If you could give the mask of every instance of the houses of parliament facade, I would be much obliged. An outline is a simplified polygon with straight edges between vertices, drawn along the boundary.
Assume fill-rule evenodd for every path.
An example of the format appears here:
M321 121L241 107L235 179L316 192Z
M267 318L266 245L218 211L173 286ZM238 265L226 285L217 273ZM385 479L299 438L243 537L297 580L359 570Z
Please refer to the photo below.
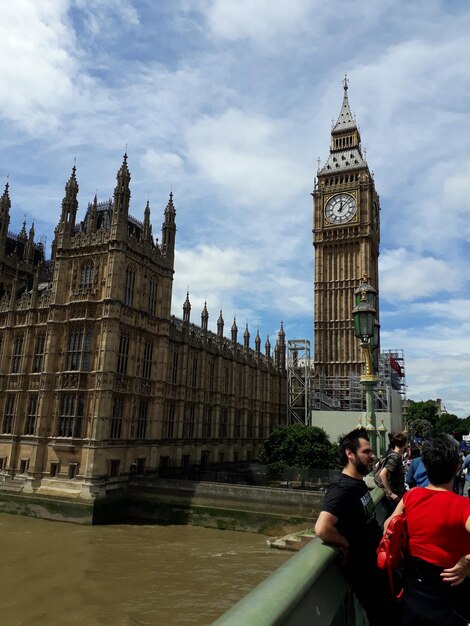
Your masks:
M94 198L81 222L77 220L79 186L75 166L67 183L48 261L42 244L35 242L34 225L15 234L8 231L12 206L8 182L0 199L0 483L15 485L25 493L72 494L91 501L124 486L132 474L167 473L172 468L199 467L257 459L260 446L270 431L286 420L286 341L282 324L273 350L268 338L263 346L258 332L251 347L248 324L240 335L234 319L227 339L221 310L215 333L208 329L209 313L205 304L198 325L191 322L191 305L188 293L180 319L171 314L176 228L176 214L172 193L165 208L160 244L153 236L148 202L141 222L130 215L130 174L125 154L118 173L113 198L103 203Z

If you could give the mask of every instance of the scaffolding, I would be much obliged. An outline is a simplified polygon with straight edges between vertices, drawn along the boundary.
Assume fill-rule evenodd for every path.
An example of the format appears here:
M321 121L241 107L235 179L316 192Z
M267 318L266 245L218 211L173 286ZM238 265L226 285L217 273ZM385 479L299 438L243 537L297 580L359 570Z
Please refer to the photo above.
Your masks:
M364 388L359 374L352 372L347 377L326 377L319 373L313 371L310 361L310 341L302 339L288 341L287 371L288 375L288 423L299 422L303 424L311 424L310 414L312 410L321 411L364 411L366 407ZM378 382L374 390L374 404L376 412L391 410L391 390L396 390L404 401L406 397L405 359L403 349L381 351L378 361Z
M355 411L359 411L363 409L364 399L364 390L360 381L360 377L357 373L351 372L347 377L326 377L322 375L314 375L312 381L312 390L313 394L312 403L313 410Z
M405 358L403 349L395 349L380 352L379 369L379 386L384 387L388 385L400 394L402 400L406 400Z
M310 401L311 393L311 372L310 349L310 342L304 338L299 340L288 340L287 363L288 407L288 425L297 422L306 425L310 424L310 417L311 405Z

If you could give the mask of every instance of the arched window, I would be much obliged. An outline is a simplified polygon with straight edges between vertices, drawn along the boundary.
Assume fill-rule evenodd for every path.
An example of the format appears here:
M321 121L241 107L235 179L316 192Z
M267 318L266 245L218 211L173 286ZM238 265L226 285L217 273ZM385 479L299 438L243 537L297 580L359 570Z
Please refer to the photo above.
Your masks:
M85 371L89 371L90 367L90 360L92 336L91 330L83 328L73 328L70 330L66 358L66 370L71 371L76 371L80 370Z
M85 399L83 394L72 394L68 393L62 396L60 407L60 411L57 426L57 437L73 437L80 438L82 435L82 425L84 410Z
M149 283L148 300L148 310L151 315L155 315L156 311L157 301L157 280L154 278L152 278Z
M125 282L125 286L124 303L129 306L133 306L133 302L135 279L135 270L129 265L126 270Z
M87 262L82 266L80 274L80 280L79 289L88 289L92 288L93 284L94 271L93 262Z

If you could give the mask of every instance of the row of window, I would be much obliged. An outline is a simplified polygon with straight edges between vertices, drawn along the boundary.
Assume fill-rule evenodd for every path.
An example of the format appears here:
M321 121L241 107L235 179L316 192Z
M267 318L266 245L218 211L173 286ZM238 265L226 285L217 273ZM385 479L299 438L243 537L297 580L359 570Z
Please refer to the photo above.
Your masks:
M74 479L78 475L79 467L79 463L73 462L68 464L67 473L69 479ZM49 474L52 478L58 476L61 468L60 462L56 461L51 461L49 468ZM25 474L29 469L29 463L30 461L28 457L27 459L20 459L18 471L19 474ZM6 469L7 465L7 457L0 457L0 470Z
M134 301L136 274L136 270L132 265L126 268L125 278L124 299L124 303L129 306L134 306ZM81 266L79 284L79 289L84 290L93 288L94 279L94 266L92 262L88 262ZM151 278L147 287L146 300L147 310L151 315L155 315L157 304L157 288L158 284L156 278Z
M60 461L51 461L49 467L49 476L54 478L60 475L62 479L66 474L69 479L74 479L79 475L79 462L70 462L66 468L66 472L62 471L62 467ZM108 459L107 463L108 467L107 473L110 478L115 478L120 476L121 472L121 460L117 459ZM128 473L140 475L144 474L146 469L146 457L136 459L131 465ZM165 455L161 455L159 461L159 471L163 475L170 470L171 464L170 456ZM29 471L30 458L24 458L19 461L18 474L25 474ZM203 469L209 467L211 451L201 451L201 457L200 464ZM189 470L191 463L191 458L189 454L182 455L181 466L183 472ZM0 457L0 471L7 468L7 457ZM217 462L222 465L225 461L225 452L218 452ZM239 451L233 450L231 454L234 463L239 461ZM247 460L251 459L251 453L247 450Z
M338 176L325 179L325 186L356 182L360 179L358 174L345 174L347 175Z
M85 399L84 394L76 393L69 393L62 396L59 414L56 425L55 436L69 438L82 438L82 434ZM143 439L147 437L148 407L148 400L142 400L139 404L137 419L132 426L132 432L128 435L132 438ZM13 434L14 430L15 404L16 395L8 395L6 399L4 415L1 425L1 433L6 434ZM110 439L120 439L122 434L123 399L115 399L113 406L113 412L110 427ZM37 412L37 394L31 394L28 400L28 410L25 422L24 435L34 435L35 431Z
M64 371L89 371L92 346L92 329L78 327L70 330L65 357ZM117 367L118 374L127 374L130 339L128 335L121 335L120 340ZM18 334L15 338L10 371L15 374L20 372L24 348L25 338L23 334ZM45 351L45 335L39 335L36 339L32 367L32 373L38 373L42 371ZM142 377L150 380L152 369L153 343L146 341L143 348ZM0 356L2 347L0 342Z
M244 383L247 387L247 382L244 376L244 370L240 369L234 373L230 366L224 366L222 372L222 392L226 394L231 393L231 389L232 379L237 383L237 394L243 393L244 389ZM199 383L198 369L199 361L198 355L194 354L189 357L189 365L187 369L187 377L186 384L191 387L197 387ZM215 391L218 379L218 371L216 359L211 359L208 364L207 375L208 391ZM178 375L179 354L177 350L174 350L171 357L171 367L169 371L169 382L172 384L177 384L179 380ZM265 395L268 381L265 377L261 377L257 382L259 386L259 391L262 397Z
M85 397L82 393L67 393L62 396L59 415L57 420L55 436L70 438L82 438ZM201 437L206 438L226 438L232 431L228 409L222 407L218 423L218 436L216 432L216 422L213 418L213 407L207 407L203 413ZM139 403L136 419L131 422L130 432L126 435L133 439L145 439L147 435L149 401L143 398ZM255 426L252 413L248 411L245 422L242 410L235 410L233 422L233 438L252 438L255 434ZM109 430L109 439L119 439L123 436L124 406L124 399L116 396L113 401L112 413ZM6 396L4 414L0 431L4 434L13 434L14 430L15 407L16 395L11 394ZM38 403L38 394L29 394L27 409L23 435L34 435L35 431ZM162 438L171 439L180 436L175 421L175 403L168 403L162 427ZM185 438L191 439L195 436L196 422L196 405L191 405L187 408L181 436ZM265 434L264 422L260 419L256 433L257 438L263 438Z
M183 474L187 474L191 465L191 456L188 454L183 454L181 460L181 465L173 463L169 456L165 455L161 455L159 459L159 472L161 476L169 475L171 470L175 468L181 467ZM209 468L213 454L211 451L206 451L202 450L199 464L201 469L205 469ZM232 449L229 455L233 463L237 463L241 460L239 451ZM224 452L220 451L217 454L216 463L222 464L228 461ZM245 460L250 461L252 458L252 450L246 450L245 455Z
M109 477L116 477L120 475L120 460L112 459L108 461L108 473ZM131 465L131 473L143 474L145 470L145 458L138 458L136 462ZM76 478L79 472L79 463L73 462L68 464L67 471L67 475L70 480ZM61 472L61 463L58 461L51 461L49 468L49 477L57 477ZM29 469L29 458L20 460L18 471L19 474L25 474ZM5 469L7 465L7 457L0 457L0 470Z
M218 421L214 420L212 407L207 407L204 412L202 419L201 437L205 439L216 438L251 438L255 437L263 439L267 431L266 425L264 420L260 419L256 427L252 412L247 413L245 421L243 418L243 412L240 410L235 410L233 420L233 424L229 417L229 411L226 407L221 409ZM196 429L196 408L193 404L187 408L181 432L175 419L175 403L168 403L162 426L162 438L171 439L181 437L185 439L191 439L197 436Z
M64 394L61 401L60 412L57 422L55 435L61 437L74 437L78 438L82 437L82 424L83 420L85 399L83 394ZM5 402L4 416L1 425L1 432L4 434L13 434L14 430L15 407L16 395L7 395ZM30 394L27 405L27 413L24 426L24 435L35 435L38 402L38 398L37 394Z
M128 266L125 275L124 304L128 306L134 306L135 285L136 279L136 271L132 266ZM156 314L157 303L158 285L156 278L151 278L147 285L143 287L146 288L146 305L148 313L152 315Z
M341 148L353 146L354 142L354 137L352 136L347 136L343 137L337 138L334 141L334 146L336 149Z
M137 417L135 421L131 422L131 427L128 436L133 439L144 439L147 437L148 417L148 400L143 399L139 403ZM123 431L124 399L116 397L113 402L112 416L110 422L109 439L119 439L124 435Z
M75 327L70 330L65 357L64 371L90 371L92 347L92 329L81 327ZM121 375L127 375L128 371L130 347L130 336L126 334L120 334L116 372ZM241 369L233 375L230 367L226 366L222 370L223 382L223 392L227 394L231 392L232 377L236 376L237 392L242 394L244 383L244 373ZM25 339L23 334L18 334L15 338L10 371L15 374L20 372ZM141 377L150 381L152 374L153 343L145 340L143 347ZM33 358L32 373L38 373L42 371L45 351L45 335L39 335L36 340ZM193 353L190 357L189 366L187 370L187 385L195 388L199 381L199 356ZM171 366L169 372L169 382L177 385L179 369L179 351L173 350L171 358ZM217 382L217 364L215 359L208 362L208 389L214 392ZM262 377L258 383L260 387L259 392L264 397L267 385L266 377ZM0 356L2 348L0 337Z

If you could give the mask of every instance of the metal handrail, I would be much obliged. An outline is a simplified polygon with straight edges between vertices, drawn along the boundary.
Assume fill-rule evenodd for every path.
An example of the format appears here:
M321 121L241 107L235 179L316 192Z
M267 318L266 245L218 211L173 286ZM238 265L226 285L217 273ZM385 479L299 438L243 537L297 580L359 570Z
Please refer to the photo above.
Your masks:
M324 544L316 537L254 589L214 622L212 626L356 626L368 624L362 608L357 601L341 571L338 550ZM383 490L375 488L371 495L377 507L379 523L383 522L385 510L381 502Z

